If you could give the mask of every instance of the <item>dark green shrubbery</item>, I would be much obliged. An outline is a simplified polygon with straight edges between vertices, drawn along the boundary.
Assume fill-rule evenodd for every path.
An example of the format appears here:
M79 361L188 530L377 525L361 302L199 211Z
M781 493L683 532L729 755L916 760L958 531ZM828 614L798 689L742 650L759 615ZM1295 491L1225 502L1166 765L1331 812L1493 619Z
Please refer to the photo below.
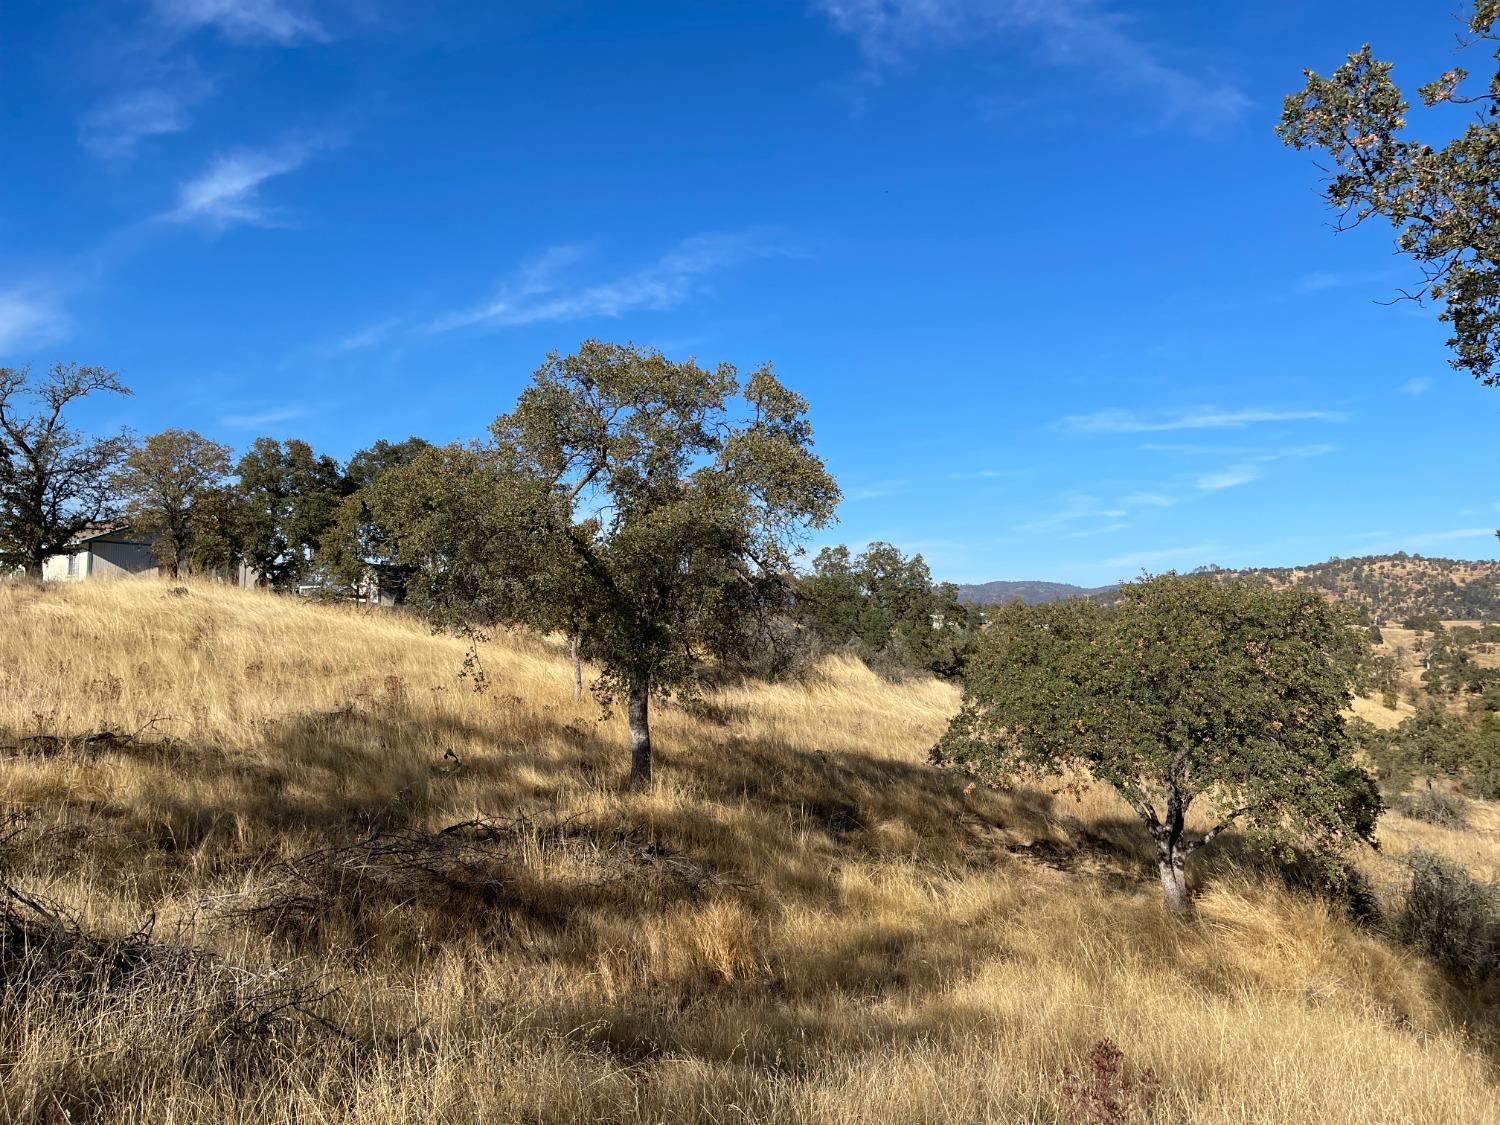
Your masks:
M1475 984L1500 976L1500 884L1480 881L1455 863L1427 850L1416 849L1405 858L1411 878L1406 898L1391 922L1396 936L1427 954L1455 976Z
M916 673L930 673L949 678L960 676L980 625L979 611L959 602L957 587L950 583L934 583L922 555L906 556L889 544L875 542L857 557L843 546L820 550L811 573L798 582L793 617L816 639L822 651L847 653L863 660L875 671L892 679Z
M1446 828L1458 829L1468 826L1468 802L1462 795L1431 789L1423 789L1418 791L1402 793L1392 800L1390 806L1393 810L1405 816Z
M1399 794L1417 780L1446 779L1455 783L1466 796L1482 799L1500 798L1500 716L1479 706L1462 713L1455 713L1431 705L1391 730L1382 731L1363 723L1355 725L1355 734L1372 761L1385 789Z

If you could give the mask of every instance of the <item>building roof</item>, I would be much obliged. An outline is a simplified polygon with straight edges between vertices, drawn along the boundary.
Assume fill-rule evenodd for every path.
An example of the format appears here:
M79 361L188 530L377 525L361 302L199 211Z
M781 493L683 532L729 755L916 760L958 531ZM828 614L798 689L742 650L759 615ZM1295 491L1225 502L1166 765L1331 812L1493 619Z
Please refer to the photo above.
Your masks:
M132 532L128 524L122 521L95 523L88 525L74 536L69 542L69 546L82 546L93 541L126 536Z

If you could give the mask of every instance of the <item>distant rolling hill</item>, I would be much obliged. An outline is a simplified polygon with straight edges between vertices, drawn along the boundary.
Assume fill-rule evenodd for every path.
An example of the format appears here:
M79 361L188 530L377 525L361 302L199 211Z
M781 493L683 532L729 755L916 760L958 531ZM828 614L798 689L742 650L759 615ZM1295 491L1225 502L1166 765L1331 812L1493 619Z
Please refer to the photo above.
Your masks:
M1374 621L1397 622L1420 617L1434 617L1444 620L1469 620L1500 621L1500 561L1468 561L1399 554L1333 560L1301 567L1251 569L1235 573L1281 586L1313 587L1362 608Z
M980 584L958 585L959 600L973 604L998 604L1018 600L1028 604L1039 604L1063 600L1072 597L1089 597L1106 592L1115 587L1086 588L1071 584L1043 581L994 581Z
M1318 589L1360 608L1370 619L1394 623L1418 617L1434 617L1446 620L1500 621L1500 562L1456 560L1401 554L1339 559L1298 567L1231 570L1215 567L1205 569L1223 577L1243 577L1279 586L1296 586ZM994 582L958 586L961 600L976 604L996 604L1018 600L1034 605L1074 597L1108 597L1117 587L1085 588L1069 584L1040 581Z

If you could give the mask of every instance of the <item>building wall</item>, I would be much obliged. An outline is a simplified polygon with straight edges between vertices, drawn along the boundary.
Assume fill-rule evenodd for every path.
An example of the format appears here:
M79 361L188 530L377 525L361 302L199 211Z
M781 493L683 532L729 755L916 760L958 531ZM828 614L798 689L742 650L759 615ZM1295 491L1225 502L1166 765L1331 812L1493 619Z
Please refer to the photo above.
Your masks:
M45 559L43 565L43 580L48 581L81 580L85 575L87 560L87 551L81 550L72 556L74 570L70 572L69 560L70 556L66 554L52 555Z
M147 576L155 576L158 571L151 545L146 543L105 540L89 543L92 553L89 579L98 579Z
M44 562L42 578L46 581L75 581L117 578L153 576L158 572L150 543L135 541L98 539L84 544L74 553L49 556Z

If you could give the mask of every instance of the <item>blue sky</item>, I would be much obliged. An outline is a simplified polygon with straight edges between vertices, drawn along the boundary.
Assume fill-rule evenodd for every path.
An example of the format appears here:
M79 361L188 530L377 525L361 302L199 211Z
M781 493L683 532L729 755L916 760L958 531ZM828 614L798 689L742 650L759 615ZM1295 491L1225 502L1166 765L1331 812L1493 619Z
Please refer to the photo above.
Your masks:
M241 447L260 434L304 438L342 458L379 437L470 438L510 405L543 354L600 335L748 368L766 359L811 401L820 449L846 491L839 524L817 542L885 540L922 553L944 579L1045 578L1100 584L1149 568L1288 564L1397 549L1460 557L1494 557L1500 506L1492 486L1499 395L1450 370L1432 311L1380 303L1414 278L1381 228L1333 236L1310 158L1282 148L1272 130L1284 94L1369 39L1411 87L1454 64L1453 5L1077 0L795 0L791 2L411 4L388 0L61 0L0 8L6 174L0 177L0 364L74 359L119 368L136 396L89 406L90 425L187 426Z

